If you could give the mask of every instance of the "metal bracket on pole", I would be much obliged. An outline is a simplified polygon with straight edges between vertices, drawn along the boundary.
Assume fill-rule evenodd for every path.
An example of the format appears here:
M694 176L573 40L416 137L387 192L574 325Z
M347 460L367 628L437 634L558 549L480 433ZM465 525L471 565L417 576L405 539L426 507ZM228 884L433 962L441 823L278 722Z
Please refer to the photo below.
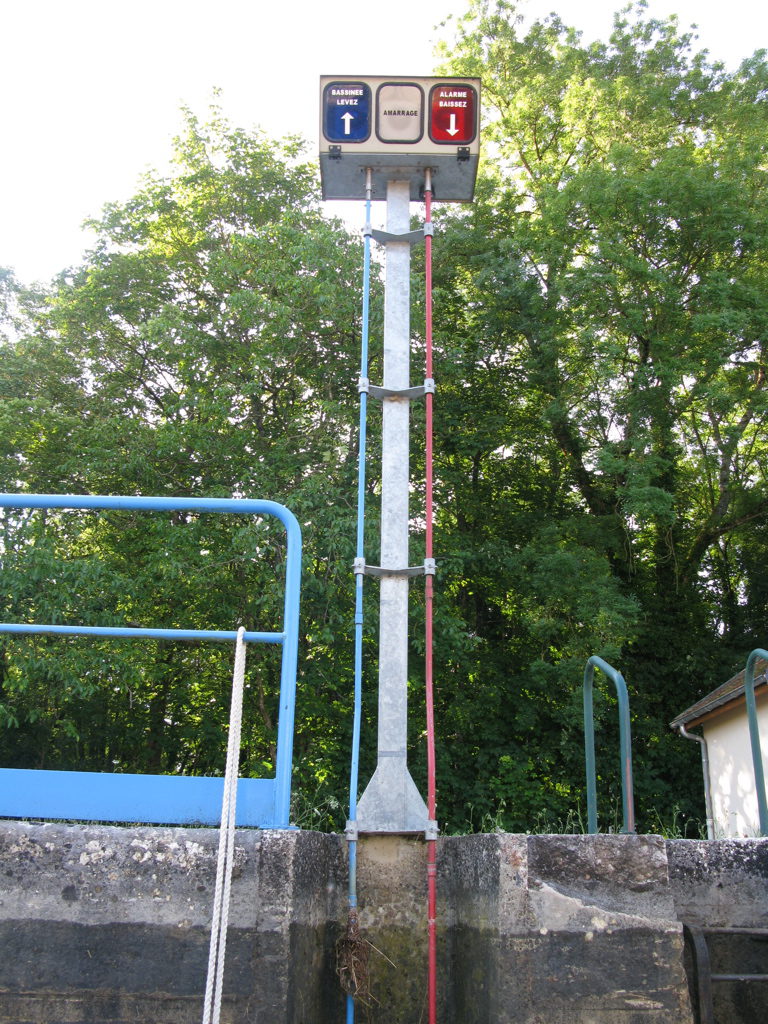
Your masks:
M423 228L423 233L425 238L434 236L434 230L433 223L430 221L424 223Z
M371 385L367 379L360 378L358 385L358 391L367 393L372 397L380 400L391 399L401 399L412 400L423 397L427 394L435 394L435 383L433 379L429 378L425 380L423 385L402 389L394 389Z
M392 568L369 565L365 565L363 572L366 575L377 577L413 577L426 574L424 566L413 566L401 568Z
M436 840L438 837L438 824L436 820L431 819L427 821L425 832L425 838L427 841Z
M399 568L395 568L367 565L363 558L355 558L353 565L353 573L379 577L414 577L424 575L436 575L436 561L432 558L427 558L422 565Z
M347 841L357 841L358 837L358 830L357 821L347 820L345 830L345 837Z
M370 233L374 240L381 244L385 244L389 242L400 242L407 243L411 245L417 244L424 240L424 232L420 230L409 231L401 234L388 232L380 230L374 230Z

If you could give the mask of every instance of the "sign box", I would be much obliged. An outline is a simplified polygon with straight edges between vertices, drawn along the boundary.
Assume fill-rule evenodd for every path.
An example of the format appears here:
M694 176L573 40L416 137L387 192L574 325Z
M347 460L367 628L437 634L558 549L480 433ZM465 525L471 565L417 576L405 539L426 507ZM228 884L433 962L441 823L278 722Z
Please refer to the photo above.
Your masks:
M412 201L422 198L426 168L431 170L434 199L442 201L470 201L473 197L479 154L480 79L466 78L423 78L352 76L322 76L320 80L320 163L323 199L365 199L366 169L372 169L373 199L385 200L388 180L409 180Z

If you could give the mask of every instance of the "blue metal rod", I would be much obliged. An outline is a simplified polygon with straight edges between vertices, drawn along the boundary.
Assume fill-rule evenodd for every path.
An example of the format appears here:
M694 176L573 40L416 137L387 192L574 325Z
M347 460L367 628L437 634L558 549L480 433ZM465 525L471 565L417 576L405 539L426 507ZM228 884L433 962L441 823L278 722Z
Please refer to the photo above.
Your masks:
M356 821L357 791L358 787L362 689L363 594L363 573L356 573L355 602L354 700L352 747L349 804L349 821ZM361 390L360 397L359 428L359 452L358 473L356 558L364 558L365 499L367 427L367 393ZM363 297L361 359L361 378L366 379L368 374L370 263L370 220L371 208L370 187L368 187L366 205L366 231L364 244Z
M279 711L277 733L275 788L275 815L278 827L287 828L290 823L290 812L297 673L298 668L299 620L300 609L302 558L302 543L300 526L292 513L285 509L286 516L281 520L286 524L287 540L283 628L285 635L282 653Z
M165 639L178 640L232 641L237 639L237 631L195 630L164 628L114 627L68 625L0 623L0 632L20 634L42 634L96 636L119 638ZM247 642L254 642L280 644L284 642L286 634L275 632L246 632L243 639Z
M154 511L203 511L219 513L260 514L276 517L282 522L289 534L300 534L298 522L288 509L276 502L256 499L186 498L181 497L72 495L50 494L0 493L0 507L19 508L105 509L120 510L130 509Z
M354 838L350 838L348 843L349 859L348 895L350 917L357 909L357 852L356 825L362 694L363 594L363 574L357 571L355 591L354 697L353 726L349 797L349 819ZM370 302L371 222L371 171L367 170L364 248L361 356L361 379L366 379L368 374ZM359 416L359 447L357 508L356 556L358 560L364 558L365 500L367 426L367 392L361 389ZM355 1024L355 998L348 993L346 999L346 1024Z

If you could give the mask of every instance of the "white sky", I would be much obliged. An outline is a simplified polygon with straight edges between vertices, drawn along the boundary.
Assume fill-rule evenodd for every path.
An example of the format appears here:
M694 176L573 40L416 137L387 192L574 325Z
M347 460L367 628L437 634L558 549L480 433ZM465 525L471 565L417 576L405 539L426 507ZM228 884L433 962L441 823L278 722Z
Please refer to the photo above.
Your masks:
M98 214L104 202L130 197L145 169L163 166L180 123L179 109L183 103L204 115L215 86L223 90L218 102L237 125L262 127L272 136L299 132L316 145L320 74L429 75L433 69L434 24L466 10L465 0L372 0L347 4L317 0L206 0L0 0L0 139L0 265L13 267L22 281L46 280L65 267L78 262L90 239L79 227L86 217ZM701 46L731 66L768 43L768 8L753 0L650 0L649 11L659 15L678 13L682 26L698 23ZM555 9L565 22L583 30L586 39L608 36L614 10L623 6L622 0L521 0L521 10L538 16Z

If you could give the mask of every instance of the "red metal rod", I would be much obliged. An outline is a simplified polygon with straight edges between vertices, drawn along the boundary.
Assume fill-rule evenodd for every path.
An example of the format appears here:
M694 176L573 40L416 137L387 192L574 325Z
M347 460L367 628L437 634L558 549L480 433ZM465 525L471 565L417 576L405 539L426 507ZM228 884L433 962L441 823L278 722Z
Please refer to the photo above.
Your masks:
M425 634L426 664L425 668L426 684L427 771L428 777L428 812L431 820L435 820L435 766L433 688L433 576L429 574L425 576L426 599ZM426 521L425 558L433 558L433 397L429 391L425 396L426 410L426 498L425 517ZM426 189L425 193L426 223L431 226L425 237L426 255L425 280L426 304L426 378L431 379L433 374L432 329L432 276L431 189Z
M428 573L425 577L425 677L427 752L427 805L430 822L436 820L436 782L433 683L433 576ZM436 838L429 838L427 842L428 923L428 1024L437 1024L437 1005L436 878ZM428 229L425 233L425 294L426 378L433 379L432 331L432 248L431 205L432 201L431 178L429 174L425 183L425 219ZM429 391L425 396L426 424L426 515L425 557L431 559L433 555L433 395Z

